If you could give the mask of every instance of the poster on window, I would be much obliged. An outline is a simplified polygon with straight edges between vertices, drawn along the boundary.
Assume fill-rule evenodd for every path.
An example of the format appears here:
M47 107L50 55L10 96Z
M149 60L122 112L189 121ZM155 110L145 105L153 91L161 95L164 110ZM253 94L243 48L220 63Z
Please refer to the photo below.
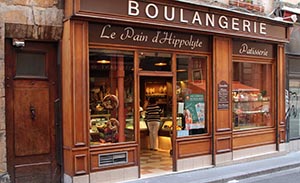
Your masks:
M185 96L184 104L185 108L185 128L186 130L204 128L205 126L205 110L204 95L202 94L191 94Z

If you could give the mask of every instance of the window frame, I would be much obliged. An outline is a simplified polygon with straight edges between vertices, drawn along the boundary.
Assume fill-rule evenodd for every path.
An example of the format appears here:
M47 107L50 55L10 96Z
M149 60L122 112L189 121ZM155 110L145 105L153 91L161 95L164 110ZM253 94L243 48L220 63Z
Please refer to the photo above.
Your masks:
M271 125L267 126L261 126L253 128L248 128L236 129L234 128L233 119L233 100L232 93L230 96L231 103L230 106L230 115L231 113L230 119L232 120L231 125L232 123L232 131L235 132L253 131L258 130L265 129L276 128L276 114L277 108L275 104L277 103L276 95L277 91L277 87L275 78L277 73L276 70L276 60L273 58L250 57L237 56L233 56L232 61L232 65L231 70L232 68L231 82L232 84L233 82L233 64L236 62L242 63L257 64L271 65L271 78L272 90L270 96L270 112L269 112L271 116ZM231 83L231 93L233 91Z

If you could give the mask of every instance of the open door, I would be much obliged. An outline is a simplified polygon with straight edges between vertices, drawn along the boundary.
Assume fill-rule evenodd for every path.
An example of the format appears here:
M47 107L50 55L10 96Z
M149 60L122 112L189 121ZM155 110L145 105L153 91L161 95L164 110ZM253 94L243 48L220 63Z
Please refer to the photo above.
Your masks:
M141 177L145 177L150 176L169 173L173 171L173 154L172 141L173 135L172 131L173 127L172 113L173 109L172 104L172 77L164 77L142 76L140 79L140 94L142 111L140 117L140 159ZM160 109L160 123L157 131L152 133L157 134L157 138L154 138L151 134L151 125L154 122L149 122L147 113L149 112L148 108L151 104L151 100L156 102ZM151 146L151 145L155 139L157 140L157 145Z
M176 125L176 108L174 105L176 98L174 82L174 75L172 71L175 65L171 63L174 58L174 54L163 52L140 51L138 54L138 63L139 67L138 74L139 87L138 91L138 95L142 112L140 112L139 135L140 155L140 173L141 177L146 177L169 173L175 171L176 163L175 159L176 155L173 152L173 144L175 144L173 140L173 126ZM154 100L161 110L159 117L159 126L154 120L155 125L148 119L146 110L151 99L155 99ZM152 128L156 129L158 125L158 130L153 133L157 134L157 138L151 138L151 134ZM152 142L157 140L158 145L151 146Z

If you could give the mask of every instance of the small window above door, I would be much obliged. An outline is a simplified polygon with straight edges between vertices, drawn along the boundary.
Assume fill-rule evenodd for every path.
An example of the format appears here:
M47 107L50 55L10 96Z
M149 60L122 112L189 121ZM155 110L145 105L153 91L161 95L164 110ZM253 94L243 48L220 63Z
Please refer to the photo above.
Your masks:
M29 52L31 53L25 52L20 52L15 56L17 57L16 62L16 72L15 77L18 78L47 78L46 69L46 55L43 53L35 53Z
M139 52L139 68L140 70L149 71L171 71L171 68L172 56L170 53L154 52Z

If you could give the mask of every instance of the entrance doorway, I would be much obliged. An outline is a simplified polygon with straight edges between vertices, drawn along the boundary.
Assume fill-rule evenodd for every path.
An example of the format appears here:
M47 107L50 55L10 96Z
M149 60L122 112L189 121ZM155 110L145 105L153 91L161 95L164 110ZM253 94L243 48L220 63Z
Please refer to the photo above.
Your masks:
M144 76L140 76L140 101L141 108L140 119L140 158L141 176L145 177L172 172L173 168L172 157L172 128L173 124L172 117L172 77L162 77ZM147 123L148 116L149 112L147 110L151 104L151 100L154 100L160 109L160 122L159 127L157 133L157 146L151 147L151 135L150 128L149 124L154 123L152 122Z
M60 182L60 172L61 168L57 160L61 157L57 156L59 149L56 149L59 142L56 138L59 134L56 130L57 128L55 121L55 101L58 97L57 86L58 88L57 77L57 44L53 43L31 42L25 42L25 47L19 48L14 47L12 40L7 39L5 43L5 76L6 80L5 84L6 94L6 117L7 135L8 169L12 182L33 183L51 183Z

